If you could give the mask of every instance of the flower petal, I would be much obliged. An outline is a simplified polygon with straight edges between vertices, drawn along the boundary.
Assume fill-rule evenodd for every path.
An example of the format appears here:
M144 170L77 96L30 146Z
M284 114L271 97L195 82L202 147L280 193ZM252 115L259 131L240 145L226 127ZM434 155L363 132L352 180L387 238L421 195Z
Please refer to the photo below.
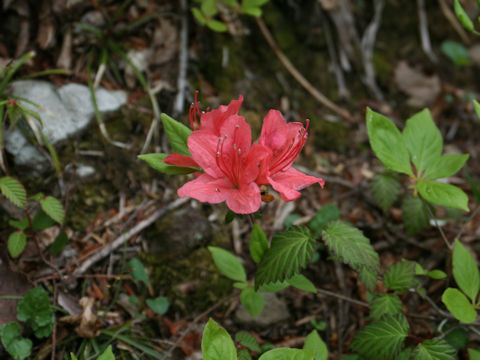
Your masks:
M297 199L301 194L296 190L301 190L315 183L319 183L323 189L324 184L324 180L320 178L315 177L304 174L293 168L289 168L288 170L279 172L270 177L271 176L267 177L271 186L277 191L281 194L282 199L285 201L291 201Z
M216 178L223 177L223 175L218 168L216 161L216 155L218 143L218 137L208 131L202 130L196 130L191 133L187 143L193 159L204 171L206 173Z
M236 213L241 214L248 214L256 212L260 208L261 204L261 197L260 190L257 184L251 183L243 185L240 189L233 189L227 190L227 194L226 203L229 209Z
M243 102L243 97L244 96L240 95L238 100L232 100L228 106L223 105L218 108L202 114L201 117L201 129L212 132L215 136L220 136L220 129L224 122L227 118L233 115L237 115L240 108Z
M228 195L228 192L223 190L232 188L230 182L224 178L220 179L212 177L207 174L202 174L195 179L188 182L178 189L177 193L179 197L190 197L203 202L207 202L213 204L219 203L224 201Z

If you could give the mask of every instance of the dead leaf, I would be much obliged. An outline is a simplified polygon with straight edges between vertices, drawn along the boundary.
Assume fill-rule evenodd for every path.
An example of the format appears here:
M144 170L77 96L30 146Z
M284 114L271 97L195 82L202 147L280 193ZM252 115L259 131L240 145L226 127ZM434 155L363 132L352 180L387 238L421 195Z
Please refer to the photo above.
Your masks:
M42 6L39 17L39 25L37 33L37 42L42 49L50 48L54 46L56 42L56 38L55 37L56 33L55 24L53 20L53 16L51 12L51 4L49 0L45 0L42 2Z
M95 299L90 297L82 297L79 302L83 309L80 320L80 324L75 330L80 337L93 338L99 335L99 329L100 322L97 317L93 310L93 307L95 303Z
M427 76L422 72L409 66L406 61L399 61L395 70L395 82L400 90L409 96L407 103L412 106L423 107L430 105L437 97L441 91L441 85L439 77L437 75Z

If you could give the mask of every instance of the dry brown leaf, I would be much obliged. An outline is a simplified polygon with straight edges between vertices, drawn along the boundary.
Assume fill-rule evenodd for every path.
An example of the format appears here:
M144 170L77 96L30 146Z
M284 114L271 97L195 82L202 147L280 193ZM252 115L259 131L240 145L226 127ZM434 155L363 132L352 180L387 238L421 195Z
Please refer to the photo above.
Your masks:
M400 90L409 96L408 104L412 106L423 107L430 105L437 97L441 91L441 85L439 77L437 75L427 76L420 71L409 66L406 61L399 61L395 70L395 82Z

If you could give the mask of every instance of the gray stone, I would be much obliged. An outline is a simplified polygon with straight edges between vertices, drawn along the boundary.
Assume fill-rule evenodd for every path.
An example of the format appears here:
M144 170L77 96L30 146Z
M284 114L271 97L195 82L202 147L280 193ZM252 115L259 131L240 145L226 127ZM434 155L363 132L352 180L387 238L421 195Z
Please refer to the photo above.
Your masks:
M263 292L262 294L264 297L265 302L265 306L261 313L255 318L251 316L243 305L240 305L235 313L235 317L238 322L242 324L249 325L254 325L263 327L267 327L275 323L289 319L290 315L287 305L273 293Z
M95 174L96 172L95 168L91 166L82 164L79 164L76 170L76 174L79 178L83 179L91 176Z
M41 124L32 119L49 140L54 145L71 137L86 129L90 124L94 116L94 108L91 98L91 94L87 86L73 83L61 87L57 89L55 85L45 81L31 80L24 80L11 83L11 93L16 96L25 98L40 106L38 107L23 101L22 105L38 113L43 123ZM24 166L41 173L48 165L48 160L33 146L16 126L13 130L5 132L5 148L13 157L16 165ZM115 111L127 102L127 94L123 91L111 91L100 88L96 90L97 103L101 113Z

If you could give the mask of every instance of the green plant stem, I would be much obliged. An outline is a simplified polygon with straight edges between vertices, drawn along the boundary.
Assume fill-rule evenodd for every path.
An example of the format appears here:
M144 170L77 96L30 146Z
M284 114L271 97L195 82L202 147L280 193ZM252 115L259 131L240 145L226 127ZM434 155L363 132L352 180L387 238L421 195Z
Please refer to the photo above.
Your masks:
M438 223L434 215L429 206L430 205L426 203L424 199L420 197L430 217L433 221L440 233L442 238L447 246L449 250L453 250L453 244L450 243L443 230Z
M463 225L456 237L458 240L462 236L467 226L475 217L480 211L480 206L478 206L472 213L467 220Z
M5 105L0 108L4 111L3 120L1 124L0 125L0 158L0 164L8 176L10 176L10 170L8 164L5 151L4 144L4 126L7 119L8 113L8 112ZM1 112L0 111L0 116L2 116Z

